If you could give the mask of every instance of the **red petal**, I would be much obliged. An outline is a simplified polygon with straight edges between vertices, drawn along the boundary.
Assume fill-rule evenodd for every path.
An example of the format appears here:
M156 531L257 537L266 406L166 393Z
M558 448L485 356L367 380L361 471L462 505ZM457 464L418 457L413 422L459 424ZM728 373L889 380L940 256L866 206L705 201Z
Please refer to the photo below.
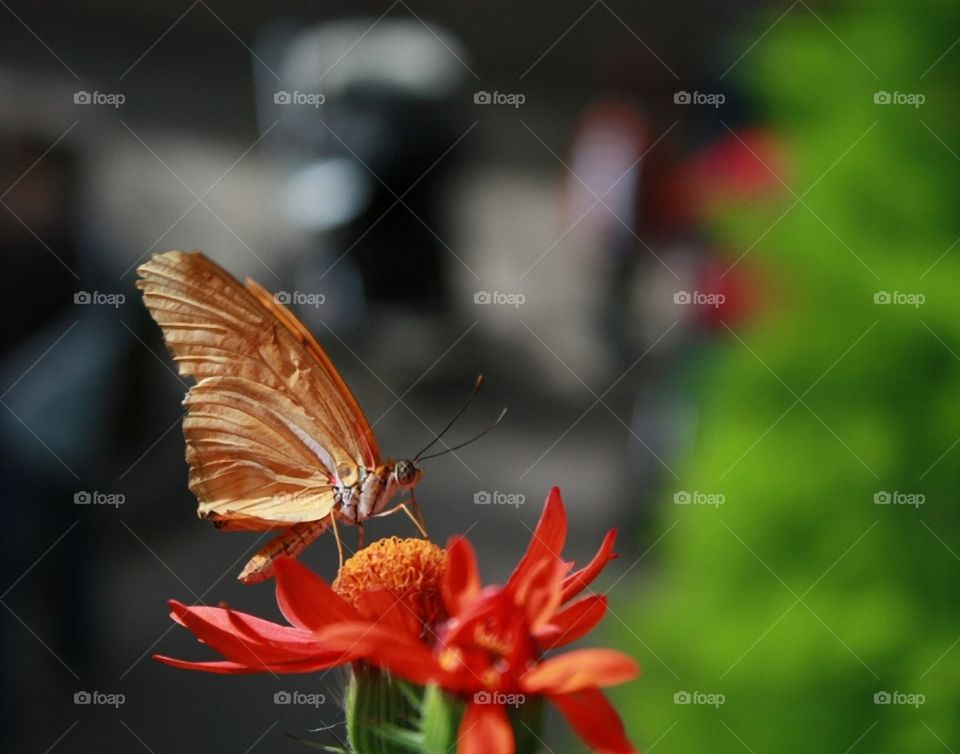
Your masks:
M511 588L519 580L524 578L535 563L546 558L551 559L559 558L565 543L567 530L567 519L559 488L553 487L548 496L539 522L526 552L507 583L507 589Z
M466 604L462 612L443 626L442 634L444 646L471 642L478 621L485 621L493 614L500 614L506 611L512 611L516 609L515 595L507 594L501 586L491 585L483 588L473 600Z
M229 661L187 661L156 654L152 658L169 666L185 669L201 671L222 674L238 674L255 672L254 669L246 665Z
M205 643L228 659L253 667L260 667L324 654L324 648L312 637L296 629L282 626L247 615L226 609L202 606L189 607L172 600L171 607L177 620Z
M467 603L473 599L480 590L480 580L475 553L469 542L463 537L455 537L447 544L447 566L444 574L442 588L444 601L448 614L452 616L458 615Z
M503 706L496 704L480 704L470 701L459 726L457 754L513 754L515 750L513 733Z
M589 688L570 694L549 696L552 702L560 711L573 729L591 749L604 754L635 754L636 750L627 738L619 715L602 693L595 688Z
M317 650L317 645L314 635L296 628L285 626L261 619L254 616L227 608L226 613L230 626L236 630L238 637L250 641L280 647L286 650L309 654Z
M573 651L545 660L524 674L519 681L523 690L531 693L566 694L586 688L616 685L636 678L639 673L639 667L632 658L618 651L607 649L584 649Z
M204 624L234 635L249 643L288 647L302 647L306 653L317 647L314 635L295 628L285 626L228 608L212 607L203 605L187 606L174 600L170 600L171 616L175 622L194 631L184 620L184 615L189 614ZM205 640L204 636L193 631L201 641ZM192 621L195 627L201 625L196 621Z
M318 637L324 645L341 652L344 659L363 659L412 682L423 685L436 680L447 689L458 680L439 666L429 648L420 641L398 633L388 627L373 623L356 622L338 624L323 630Z
M565 578L562 589L563 593L562 602L565 603L577 595L592 582L603 569L608 561L617 557L612 552L617 534L616 530L610 530L606 535L596 555L585 567L571 574Z
M318 656L310 660L269 665L250 665L229 661L187 661L160 655L153 655L154 659L170 666L184 669L222 674L239 674L259 672L284 673L304 673L330 669L335 665L331 658Z
M276 585L276 599L282 613L291 624L301 629L315 632L335 622L346 620L357 620L359 616L355 609L338 595L320 577L294 558L280 557L274 561Z
M548 624L535 634L542 649L547 650L564 646L581 638L594 628L604 616L607 606L606 596L594 595L580 600L555 613Z
M421 626L421 621L410 606L385 587L364 592L357 599L357 610L364 618L380 624L405 636L419 637Z
M531 568L514 583L513 599L518 607L526 613L528 626L534 631L547 624L553 616L561 601L561 580L564 567L561 561L554 559L536 561Z

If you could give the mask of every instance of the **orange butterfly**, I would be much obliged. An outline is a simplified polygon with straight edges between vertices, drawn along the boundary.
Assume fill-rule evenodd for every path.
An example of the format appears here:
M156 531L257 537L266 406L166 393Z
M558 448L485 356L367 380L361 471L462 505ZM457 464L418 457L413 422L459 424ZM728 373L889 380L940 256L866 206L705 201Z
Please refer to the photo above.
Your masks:
M198 515L227 530L282 530L250 560L238 578L247 584L262 581L273 574L273 559L283 554L295 556L332 525L342 555L337 519L361 527L368 518L404 511L426 537L420 510L411 496L412 513L405 503L385 509L397 494L416 487L423 473L414 460L382 460L373 431L357 402L323 349L294 315L255 281L248 279L245 286L200 252L171 251L152 258L138 269L145 304L161 328L181 374L197 379L186 395L184 429L190 488L199 500Z

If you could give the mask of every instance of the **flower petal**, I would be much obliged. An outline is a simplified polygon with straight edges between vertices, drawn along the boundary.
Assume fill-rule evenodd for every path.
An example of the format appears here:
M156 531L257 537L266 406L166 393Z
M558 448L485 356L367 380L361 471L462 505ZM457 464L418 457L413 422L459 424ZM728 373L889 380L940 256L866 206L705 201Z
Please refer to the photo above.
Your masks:
M543 512L525 554L515 569L507 583L507 589L511 588L515 582L525 577L535 563L546 558L559 559L566 540L567 528L567 519L559 488L553 487L548 495Z
M222 674L238 674L256 672L255 669L243 664L230 661L188 661L157 654L153 654L153 659L170 666L184 669L208 672Z
M307 658L325 654L323 646L317 643L313 637L298 630L265 621L255 617L227 609L202 606L190 607L175 601L170 602L175 619L190 630L195 636L228 659L248 666L262 668L272 664Z
M451 539L447 546L447 566L444 574L442 588L444 603L450 616L458 615L466 604L475 597L480 590L480 580L475 553L466 537L459 536Z
M492 616L503 612L516 610L515 597L506 593L502 586L490 585L482 589L473 600L465 604L460 614L453 617L438 627L441 646L455 645L472 641L477 622L486 622Z
M635 754L636 750L627 738L619 715L602 693L594 688L587 688L574 693L548 696L552 703L557 707L573 729L591 749L604 754Z
M513 583L513 596L518 608L526 613L527 623L531 630L535 631L548 623L561 603L561 583L565 565L558 559L544 559L535 562L529 570Z
M315 632L333 623L344 620L357 620L359 616L355 609L338 595L333 590L323 579L295 559L288 557L279 557L274 562L276 586L276 600L284 617L294 626L301 629Z
M573 603L554 614L548 625L542 627L535 635L542 649L547 650L564 646L581 638L592 630L604 616L607 608L606 596L594 595Z
M327 669L333 666L325 658L318 657L312 660L284 663L273 665L254 666L230 661L187 661L156 654L152 658L169 666L185 669L220 674L244 674L258 672L285 673L304 673Z
M461 688L457 678L440 667L427 645L416 639L403 635L384 625L366 622L336 624L321 631L317 638L326 646L333 650L341 650L343 660L364 659L409 681L422 685L435 681L446 688Z
M419 618L410 606L386 587L364 591L357 599L357 611L365 619L378 623L403 635L408 636L419 637L421 626Z
M471 700L462 718L458 732L457 754L514 754L515 744L512 730L503 706L496 704L479 704Z
M596 555L585 567L571 574L564 579L562 590L562 602L565 603L576 596L596 578L609 561L617 557L612 551L614 546L617 534L616 530L610 530L606 535Z
M615 685L634 679L639 673L639 667L631 657L615 650L605 649L583 649L571 651L561 655L547 659L524 674L520 680L521 689L530 693L565 694L591 687L602 687Z
M299 629L274 623L227 607L214 607L203 605L187 606L175 600L170 600L171 616L175 622L193 631L184 620L184 616L188 613L204 623L236 636L249 643L279 646L286 648L303 647L307 653L316 649L316 641L312 634ZM197 634L199 640L204 641L205 637ZM198 625L195 620L193 625Z

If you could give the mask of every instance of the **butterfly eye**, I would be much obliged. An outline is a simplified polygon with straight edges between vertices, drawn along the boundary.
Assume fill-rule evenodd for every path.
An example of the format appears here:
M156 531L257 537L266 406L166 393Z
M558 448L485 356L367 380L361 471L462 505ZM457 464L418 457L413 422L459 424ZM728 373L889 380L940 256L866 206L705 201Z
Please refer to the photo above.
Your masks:
M414 464L407 460L397 461L395 468L395 475L398 482L402 485L408 485L413 482L417 474L417 470Z

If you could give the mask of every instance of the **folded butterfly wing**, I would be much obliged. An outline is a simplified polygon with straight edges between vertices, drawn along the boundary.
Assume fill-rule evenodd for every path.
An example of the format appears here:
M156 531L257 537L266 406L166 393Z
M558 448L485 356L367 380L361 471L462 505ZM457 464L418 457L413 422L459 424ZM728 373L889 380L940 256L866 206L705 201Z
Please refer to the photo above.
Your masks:
M265 529L318 520L331 513L334 503L332 486L357 484L361 468L372 469L379 465L379 451L372 431L355 399L320 346L298 320L262 288L249 280L246 287L199 252L171 252L156 256L139 269L141 287L148 310L161 327L181 374L197 378L184 402L188 412L184 422L191 489L200 501L199 514L226 528Z
M188 412L184 424L191 489L200 501L199 516L216 520L242 519L250 525L254 520L262 522L261 529L276 524L290 524L319 519L327 515L333 506L333 488L337 481L330 470L337 468L333 453L313 438L323 436L324 428L298 405L276 389L244 378L209 376L192 388L184 399Z

